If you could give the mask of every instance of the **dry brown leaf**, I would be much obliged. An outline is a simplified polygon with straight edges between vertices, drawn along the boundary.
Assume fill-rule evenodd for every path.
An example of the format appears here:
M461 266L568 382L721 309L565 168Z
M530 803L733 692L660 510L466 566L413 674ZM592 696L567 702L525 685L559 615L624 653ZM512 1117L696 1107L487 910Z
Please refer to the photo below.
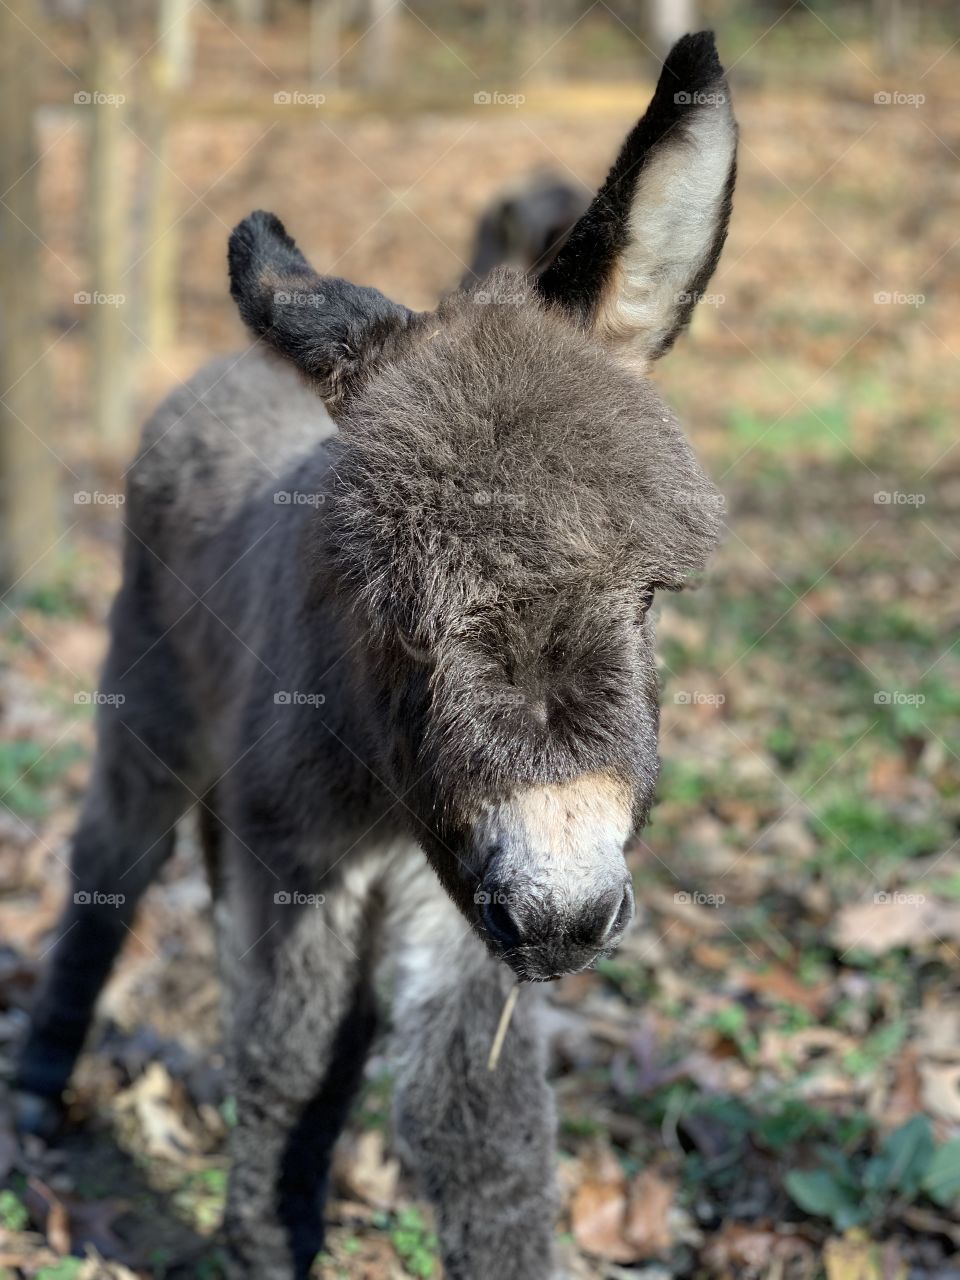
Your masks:
M901 799L906 793L909 775L903 755L880 756L873 762L869 775L869 788L873 794L893 799Z
M573 1194L570 1210L573 1234L580 1248L587 1253L615 1263L636 1262L653 1257L671 1247L672 1237L669 1219L676 1192L676 1183L653 1170L644 1171L629 1182L613 1152L607 1146L599 1146L583 1164L583 1175Z
M56 1253L66 1256L86 1248L112 1259L125 1259L129 1252L126 1245L113 1231L113 1222L128 1209L123 1201L112 1199L85 1201L72 1196L59 1195L37 1177L30 1177L24 1200L34 1220L41 1224L48 1243Z
M802 1274L809 1274L815 1261L813 1248L807 1240L793 1233L779 1232L761 1223L751 1224L728 1222L702 1253L702 1261L713 1270L723 1275L736 1276L740 1280L747 1280L750 1276L767 1277L782 1273L783 1264L789 1261L805 1264Z
M135 1083L116 1097L116 1105L119 1110L131 1110L135 1115L140 1129L145 1152L149 1155L176 1163L190 1163L198 1157L198 1140L179 1116L176 1106L174 1083L163 1063L153 1062Z
M922 1080L919 1069L918 1056L913 1046L907 1046L896 1059L893 1066L893 1079L889 1092L879 1105L877 1115L884 1128L894 1129L923 1109L922 1094Z
M672 1242L669 1214L674 1202L677 1187L674 1180L663 1178L654 1170L647 1170L640 1173L632 1180L629 1188L627 1209L623 1232L625 1241L634 1248L638 1259L654 1257L668 1249Z
M34 1274L36 1269L44 1265L54 1266L61 1260L59 1255L45 1245L43 1238L35 1233L14 1232L0 1227L0 1267L11 1267L25 1270L29 1269L29 1274Z
M960 1122L960 1063L947 1064L927 1061L920 1064L920 1074L922 1085L923 1108L938 1116L954 1122Z
M826 1242L823 1259L827 1280L906 1280L907 1268L900 1258L898 1247L894 1241L879 1244L872 1242L860 1230L852 1230L842 1239L834 1238Z
M702 906L694 902L691 894L684 891L672 892L659 888L648 888L644 894L644 904L648 907L672 917L693 928L695 936L700 939L712 934L727 933L717 910L711 906Z
M44 641L50 646L51 656L68 670L93 677L98 673L102 665L107 645L107 638L103 625L80 618L73 618L67 621L43 619L50 630Z
M338 1154L336 1175L338 1186L345 1195L356 1198L376 1208L388 1210L394 1208L400 1171L399 1160L386 1155L384 1136L380 1130L369 1130L362 1133Z
M628 1262L634 1259L634 1249L624 1240L623 1233L627 1201L626 1184L619 1185L585 1180L576 1191L571 1207L571 1218L573 1233L578 1244L585 1252L611 1261Z
M761 865L758 869L766 881L775 872L769 861L770 854L796 861L803 861L812 856L816 848L816 842L807 825L800 817L792 817L788 815L778 820L757 840L757 848L763 856L759 861Z
M0 935L8 945L14 946L19 950L28 953L35 950L43 936L53 929L59 919L62 903L62 896L58 886L51 884L39 893L5 903L0 908Z
M623 1238L628 1199L626 1177L613 1152L608 1147L600 1146L593 1151L585 1165L583 1178L574 1194L570 1208L572 1230L577 1243L585 1252L616 1262L628 1262L635 1258L634 1250Z
M834 936L837 946L844 951L856 949L877 955L898 947L930 946L940 941L960 943L960 904L926 897L920 894L891 895L889 901L857 904L845 907L838 913L834 927Z
M63 1203L52 1189L36 1177L29 1177L28 1182L28 1190L25 1199L35 1220L42 1222L44 1233L50 1246L60 1255L70 1255L72 1246L69 1216Z
M94 1249L89 1249L87 1259L80 1271L78 1280L138 1280L138 1276L124 1265L114 1260L108 1262Z
M776 999L802 1008L813 1015L819 1015L829 994L829 984L825 982L813 987L804 985L783 966L773 966L763 971L755 970L740 970L733 975L733 980L754 993L772 996Z
M960 1247L960 1223L949 1220L941 1214L917 1205L906 1205L900 1212L900 1218L914 1230L929 1236L942 1235L951 1240L955 1246Z
M949 1003L941 997L930 1001L917 1013L915 1043L921 1057L941 1058L947 1061L960 1060L960 1003Z
M857 1047L857 1041L852 1037L836 1029L824 1026L804 1028L794 1032L764 1031L761 1037L760 1056L763 1065L776 1070L781 1069L785 1061L793 1065L799 1066L814 1058L821 1059L828 1055L834 1058L844 1057Z
M730 950L708 942L703 942L695 945L692 952L692 957L701 967L716 971L723 972L728 971L730 964Z

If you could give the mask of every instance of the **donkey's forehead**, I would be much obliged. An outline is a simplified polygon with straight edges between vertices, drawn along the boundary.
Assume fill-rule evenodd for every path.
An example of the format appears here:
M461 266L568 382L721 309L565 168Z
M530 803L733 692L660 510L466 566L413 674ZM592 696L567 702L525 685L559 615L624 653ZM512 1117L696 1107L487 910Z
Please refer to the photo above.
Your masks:
M480 290L451 299L370 382L343 420L336 464L335 501L327 505L341 570L378 607L393 595L406 611L441 613L518 594L561 594L569 584L628 578L678 585L690 571L701 568L717 537L717 506L698 500L714 493L673 419L651 385L620 366L570 322L537 303L518 274L498 271Z
M373 379L344 426L347 435L370 460L388 440L392 467L398 479L451 484L512 476L533 497L544 480L551 492L561 480L609 496L637 481L655 483L680 460L663 440L680 438L679 427L648 381L634 376L566 315L541 303L520 274L502 268L476 289L456 295L418 326Z

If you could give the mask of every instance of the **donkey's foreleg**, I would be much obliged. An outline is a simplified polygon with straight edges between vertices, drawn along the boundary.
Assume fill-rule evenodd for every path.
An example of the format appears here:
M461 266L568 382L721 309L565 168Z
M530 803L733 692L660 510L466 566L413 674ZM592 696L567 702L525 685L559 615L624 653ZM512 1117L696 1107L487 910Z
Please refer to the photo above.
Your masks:
M190 801L190 795L116 716L102 718L99 751L81 820L73 841L67 889L67 903L59 921L50 966L34 1006L29 1033L18 1062L15 1081L21 1127L47 1134L56 1124L59 1097L68 1082L92 1020L95 1003L130 929L139 899L173 849L175 825Z
M545 1052L538 1024L538 998L534 988L522 988L495 1068L490 1067L490 1054L513 978L503 965L489 957L476 937L463 934L464 926L447 903L436 904L446 923L431 922L421 908L410 925L417 945L402 967L395 1016L399 1063L396 1099L397 1136L418 1175L424 1193L435 1206L447 1280L546 1280L554 1275L552 1245L556 1205L554 1179L555 1105L545 1077Z
M21 1127L41 1132L55 1127L60 1093L67 1084L92 1019L95 1003L131 926L138 901L173 849L175 824L191 804L192 741L195 722L176 655L164 627L149 616L150 576L144 569L145 554L131 540L125 552L125 582L112 610L112 638L100 685L96 753L83 810L72 845L67 903L59 922L49 969L34 1008L29 1035L17 1067L18 1108Z
M233 942L235 957L227 976L233 1003L231 1060L237 1106L237 1124L231 1135L232 1162L225 1225L230 1280L302 1280L323 1244L322 1213L333 1147L363 1074L363 1065L375 1028L375 1014L368 962L372 928L362 901L341 884L329 889L320 905L298 905L287 890L271 889L260 875L261 893L279 897L259 936L260 924L251 925L257 911L247 912L247 923Z

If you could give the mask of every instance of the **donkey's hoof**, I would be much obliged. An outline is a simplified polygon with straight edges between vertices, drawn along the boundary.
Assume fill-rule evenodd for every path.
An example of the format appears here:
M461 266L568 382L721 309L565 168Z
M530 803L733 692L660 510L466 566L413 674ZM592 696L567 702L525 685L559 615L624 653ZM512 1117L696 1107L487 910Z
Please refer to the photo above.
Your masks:
M12 1096L15 1125L20 1134L35 1136L47 1141L55 1136L62 1123L64 1111L60 1100L21 1090L16 1090Z

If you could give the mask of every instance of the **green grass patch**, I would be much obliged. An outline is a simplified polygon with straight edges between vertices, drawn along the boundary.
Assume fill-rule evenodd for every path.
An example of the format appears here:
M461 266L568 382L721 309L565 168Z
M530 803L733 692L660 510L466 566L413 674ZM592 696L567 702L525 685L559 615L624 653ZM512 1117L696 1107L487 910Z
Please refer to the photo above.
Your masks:
M218 1167L210 1167L190 1174L175 1193L173 1199L178 1212L200 1232L207 1233L218 1228L222 1220L226 1200L227 1174L225 1169Z
M22 1202L16 1192L8 1188L0 1191L0 1226L10 1231L22 1232L27 1229L30 1220L28 1210Z
M34 1272L34 1280L78 1280L87 1264L83 1258L65 1257L52 1264L44 1266Z
M79 555L68 551L61 556L52 575L43 583L28 590L19 596L20 605L27 609L32 609L49 616L70 618L80 616L87 612L88 607L78 589L78 582L82 579L83 571Z
M77 744L60 743L52 748L46 743L30 739L21 739L0 744L0 797L5 805L26 819L42 817L49 810L51 798L48 792L83 754L83 749Z
M950 834L947 822L936 815L923 820L909 820L885 808L879 801L865 798L844 785L834 785L825 799L813 804L812 826L820 844L813 863L822 871L862 871L868 869L879 874L915 857L932 853L943 846Z
M414 1207L398 1212L389 1230L391 1243L407 1274L425 1280L429 1280L439 1274L438 1240L435 1234L428 1229L419 1210Z
M843 405L829 404L787 415L778 421L776 417L765 418L746 410L734 410L728 421L731 445L736 454L748 449L781 456L830 458L848 454L851 449L851 433L848 413Z

